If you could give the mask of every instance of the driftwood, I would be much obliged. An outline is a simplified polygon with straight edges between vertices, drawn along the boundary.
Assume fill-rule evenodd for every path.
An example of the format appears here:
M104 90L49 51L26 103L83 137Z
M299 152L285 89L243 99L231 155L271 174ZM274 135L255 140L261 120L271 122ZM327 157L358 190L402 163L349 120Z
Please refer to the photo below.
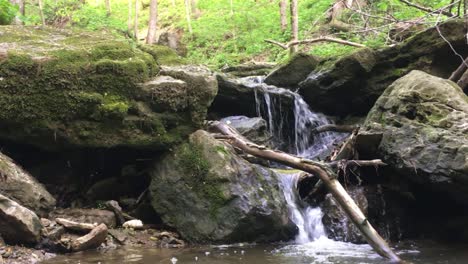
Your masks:
M263 147L259 148L257 145L250 142L229 126L223 123L214 121L210 123L209 130L233 137L228 142L233 146L240 149L249 154L269 160L281 163L290 167L298 169L318 176L328 189L335 199L346 213L350 219L358 228L363 236L376 252L382 256L393 261L401 261L399 257L393 252L387 243L377 232L368 221L366 217L362 212L337 179L337 175L327 163L314 161L300 158L283 152L271 150Z
M80 223L66 219L62 218L56 218L55 221L67 229L80 232L88 232L92 230L96 227L96 225L87 223Z
M357 127L358 126L350 125L342 125L329 124L321 126L320 126L312 130L312 133L319 133L331 131L335 132L339 132L350 133L354 131Z
M81 251L85 250L99 247L103 242L105 242L107 236L108 230L107 226L104 224L100 224L92 230L87 234L72 241L71 244L71 250L75 252Z
M366 47L365 45L358 43L344 40L336 38L328 37L324 36L324 37L315 38L313 39L299 40L291 41L287 43L283 43L276 41L268 39L264 40L265 42L273 44L278 46L284 49L289 49L289 48L297 45L306 44L310 44L320 42L332 42L350 46L359 47Z

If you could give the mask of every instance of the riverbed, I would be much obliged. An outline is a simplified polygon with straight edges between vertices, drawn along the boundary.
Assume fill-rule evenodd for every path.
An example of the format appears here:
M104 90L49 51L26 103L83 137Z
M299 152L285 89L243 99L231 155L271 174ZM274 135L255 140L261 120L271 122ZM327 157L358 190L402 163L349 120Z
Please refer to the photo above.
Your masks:
M335 241L322 237L314 241L304 244L285 244L267 245L241 244L214 246L206 246L178 249L160 249L122 248L117 250L101 251L91 251L59 256L41 263L45 264L74 263L86 264L125 263L135 263L148 264L165 263L169 264L174 263L181 264L185 263L224 264L238 263L249 264L303 264L381 264L389 262L379 256L367 245L360 245ZM445 263L456 264L468 263L468 245L451 245L441 244L430 241L407 241L394 245L394 249L401 258L411 263L418 264L441 264Z

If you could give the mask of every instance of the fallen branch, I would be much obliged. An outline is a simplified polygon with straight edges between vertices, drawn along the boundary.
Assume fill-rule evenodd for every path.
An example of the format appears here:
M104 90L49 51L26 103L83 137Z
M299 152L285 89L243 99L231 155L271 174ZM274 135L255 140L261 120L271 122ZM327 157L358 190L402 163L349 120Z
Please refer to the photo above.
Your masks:
M425 12L432 13L436 13L437 11L438 10L433 10L427 7L421 6L406 0L400 0L398 1L402 2L407 5L411 7L412 7L416 8ZM450 17L454 17L455 15L450 12L446 11L442 10L439 10L440 13L446 16ZM454 5L453 4L452 2L450 6Z
M71 242L71 251L76 252L99 247L101 244L105 242L107 236L108 230L107 226L105 224L101 224L97 226L86 235L83 236L76 239Z
M96 227L96 225L87 223L81 223L77 222L62 218L56 218L55 221L67 229L80 232L88 232L92 230Z
M350 133L354 131L354 130L359 127L352 125L342 125L329 124L321 126L320 126L312 130L312 133L320 133L329 131L338 132Z
M344 40L336 38L328 37L324 36L326 37L321 37L313 39L299 40L295 41L291 41L287 43L283 43L279 42L269 39L264 40L265 42L273 44L278 46L284 49L288 49L293 46L304 44L310 44L320 42L332 42L350 46L359 47L366 47L365 45L358 43Z
M468 67L468 56L461 64L451 75L448 79L454 82L458 82L467 69Z
M327 163L320 162L299 158L283 152L275 151L265 148L260 148L243 137L235 130L229 126L223 123L215 121L210 123L209 130L220 133L225 135L232 136L231 145L240 149L249 154L269 160L278 162L283 164L318 176L328 188L330 192L346 213L351 220L361 232L363 236L378 254L393 261L400 261L400 259L391 249L386 242L376 231L368 221L366 217L342 186L337 179L337 175Z

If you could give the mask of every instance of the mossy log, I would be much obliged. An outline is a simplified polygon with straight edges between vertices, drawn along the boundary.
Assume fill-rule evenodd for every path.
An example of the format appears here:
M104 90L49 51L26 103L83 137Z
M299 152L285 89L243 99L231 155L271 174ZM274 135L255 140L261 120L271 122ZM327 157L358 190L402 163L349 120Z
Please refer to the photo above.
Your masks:
M208 128L213 131L230 137L229 141L231 145L247 153L252 155L281 163L290 167L298 169L316 175L320 178L336 200L351 220L358 228L363 236L376 252L382 256L396 262L401 262L400 258L394 253L387 243L377 232L368 221L366 217L362 212L337 179L336 173L332 170L330 165L326 163L303 159L283 152L275 151L263 147L259 148L240 135L232 128L227 125L220 122L212 122Z

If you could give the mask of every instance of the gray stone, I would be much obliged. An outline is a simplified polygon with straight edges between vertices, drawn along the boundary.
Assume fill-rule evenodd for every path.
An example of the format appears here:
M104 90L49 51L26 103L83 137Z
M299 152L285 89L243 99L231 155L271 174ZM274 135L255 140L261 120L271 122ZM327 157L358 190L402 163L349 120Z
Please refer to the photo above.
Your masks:
M7 243L12 244L36 244L40 238L42 226L39 217L32 211L22 206L16 202L0 194L0 234Z
M55 207L56 201L48 191L33 177L27 172L19 166L11 159L0 152L0 173L5 179L0 185L0 193L14 200L35 212L39 215L45 215Z
M180 146L171 154L156 163L154 169L150 172L152 179L150 190L153 207L162 218L165 224L175 228L188 241L201 243L205 242L226 243L245 241L264 241L285 240L291 238L296 231L295 225L290 221L285 199L279 187L277 177L271 170L247 162L236 155L232 147L217 140L207 132L199 130L191 135L189 142Z
M468 98L458 86L450 81L430 75L420 71L413 71L399 79L386 89L370 112L361 130L357 140L357 146L360 152L377 158L381 158L395 171L413 182L442 192L447 196L464 204L468 204Z
M274 70L265 78L265 83L279 87L293 87L297 86L297 84L306 79L307 76L315 69L318 64L318 59L313 56L307 54L299 53L293 56L288 62Z

